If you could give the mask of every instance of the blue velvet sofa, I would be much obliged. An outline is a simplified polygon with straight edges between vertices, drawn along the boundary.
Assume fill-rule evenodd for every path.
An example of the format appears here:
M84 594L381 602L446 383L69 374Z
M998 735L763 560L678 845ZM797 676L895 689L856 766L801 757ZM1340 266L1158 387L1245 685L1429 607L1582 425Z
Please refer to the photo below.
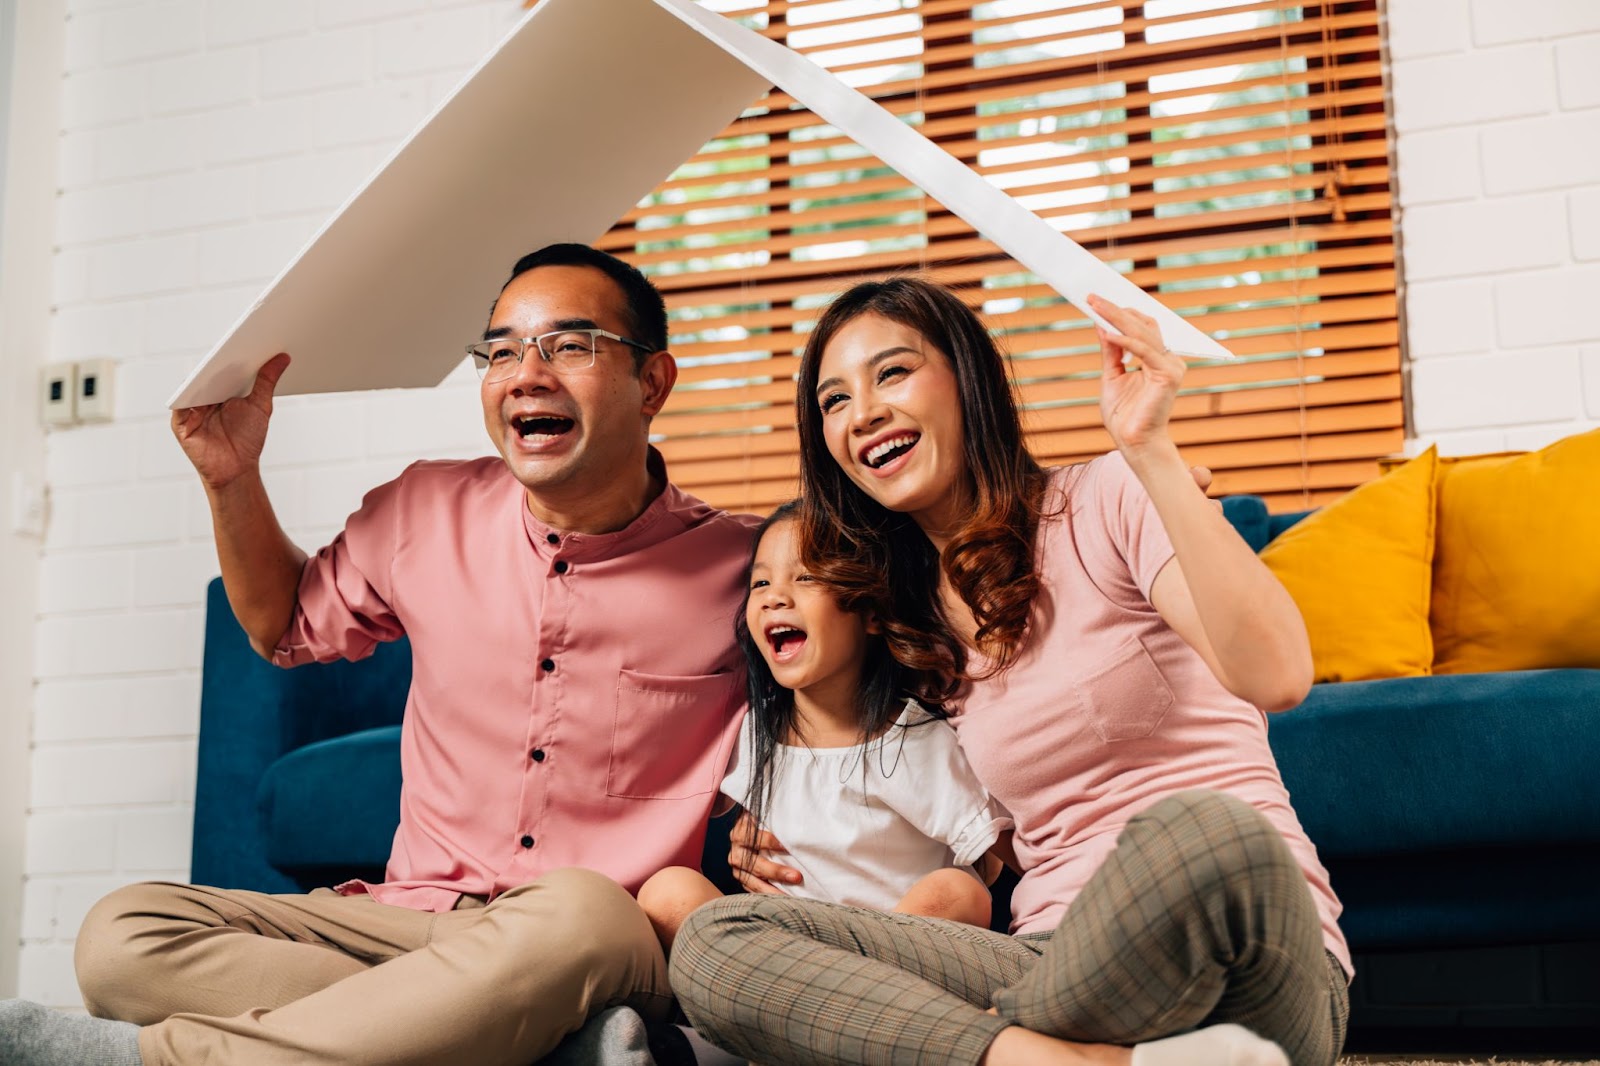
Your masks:
M1342 925L1356 955L1359 978L1353 989L1352 1045L1401 1047L1414 1039L1445 1050L1456 1032L1479 1051L1491 1032L1519 1034L1514 1044L1567 1047L1600 1028L1600 670L1549 671L1399 679L1316 686L1301 707L1270 719L1269 739L1298 812L1346 907ZM253 654L216 580L208 595L192 874L195 882L268 891L298 891L356 876L380 879L398 819L400 721L411 671L406 641L381 646L369 660L280 670ZM1257 550L1304 515L1271 516L1255 497L1233 497L1223 509L1243 537ZM706 871L727 886L725 824L707 836Z

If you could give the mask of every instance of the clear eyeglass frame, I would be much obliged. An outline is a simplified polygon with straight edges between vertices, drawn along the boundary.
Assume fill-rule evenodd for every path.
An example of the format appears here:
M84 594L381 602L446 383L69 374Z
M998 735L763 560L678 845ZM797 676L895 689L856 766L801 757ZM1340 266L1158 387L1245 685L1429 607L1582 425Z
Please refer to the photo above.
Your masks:
M599 327L551 331L534 337L508 337L476 342L465 346L481 381L495 382L512 376L520 366L529 346L534 346L546 364L556 371L582 370L594 366L600 336L646 353L654 351L650 347Z

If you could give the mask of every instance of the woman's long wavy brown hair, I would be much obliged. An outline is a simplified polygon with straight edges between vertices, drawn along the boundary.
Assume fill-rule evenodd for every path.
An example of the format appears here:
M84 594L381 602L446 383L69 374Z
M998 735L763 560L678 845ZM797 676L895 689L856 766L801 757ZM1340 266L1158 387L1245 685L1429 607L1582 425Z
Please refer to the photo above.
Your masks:
M806 567L833 588L848 609L876 611L895 658L912 669L937 673L951 680L941 693L927 693L929 698L947 698L967 673L967 652L940 610L937 589L941 569L977 620L976 646L993 664L983 677L1004 671L1018 655L1041 586L1033 553L1047 477L1025 447L1017 404L997 344L976 314L949 289L917 276L899 276L855 285L829 306L807 340L799 374L797 402L802 474L801 551ZM950 539L942 557L909 515L888 510L859 489L840 468L828 449L816 393L822 352L842 327L865 314L875 314L915 330L949 359L957 380L964 439L966 520Z

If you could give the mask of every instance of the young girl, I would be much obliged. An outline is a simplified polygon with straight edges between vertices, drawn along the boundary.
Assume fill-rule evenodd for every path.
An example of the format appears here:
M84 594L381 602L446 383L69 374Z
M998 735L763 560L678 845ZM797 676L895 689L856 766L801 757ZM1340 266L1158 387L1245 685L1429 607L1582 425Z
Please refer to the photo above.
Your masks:
M954 920L987 927L990 917L989 892L973 868L1009 825L967 766L948 724L907 696L920 679L894 662L874 620L845 606L801 567L796 539L798 504L781 506L758 530L749 572L747 600L735 630L748 663L750 709L721 793L747 810L757 825L779 836L802 879L787 894L853 906ZM643 885L637 899L669 949L684 917L721 893L699 872L676 866L659 872Z

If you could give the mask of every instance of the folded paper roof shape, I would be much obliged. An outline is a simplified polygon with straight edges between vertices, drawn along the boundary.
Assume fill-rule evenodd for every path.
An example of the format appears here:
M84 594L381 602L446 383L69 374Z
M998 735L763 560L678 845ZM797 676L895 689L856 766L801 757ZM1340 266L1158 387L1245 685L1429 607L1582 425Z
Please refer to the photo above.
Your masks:
M518 256L555 241L593 242L774 84L896 169L1084 311L1089 292L1156 316L1170 348L1202 358L1228 358L1225 349L882 107L799 54L689 0L546 0L533 9L322 229L187 378L169 403L176 408L212 403L247 392L258 368L280 350L296 357L278 392L307 393L438 384L462 359L464 345L481 335L495 294Z

